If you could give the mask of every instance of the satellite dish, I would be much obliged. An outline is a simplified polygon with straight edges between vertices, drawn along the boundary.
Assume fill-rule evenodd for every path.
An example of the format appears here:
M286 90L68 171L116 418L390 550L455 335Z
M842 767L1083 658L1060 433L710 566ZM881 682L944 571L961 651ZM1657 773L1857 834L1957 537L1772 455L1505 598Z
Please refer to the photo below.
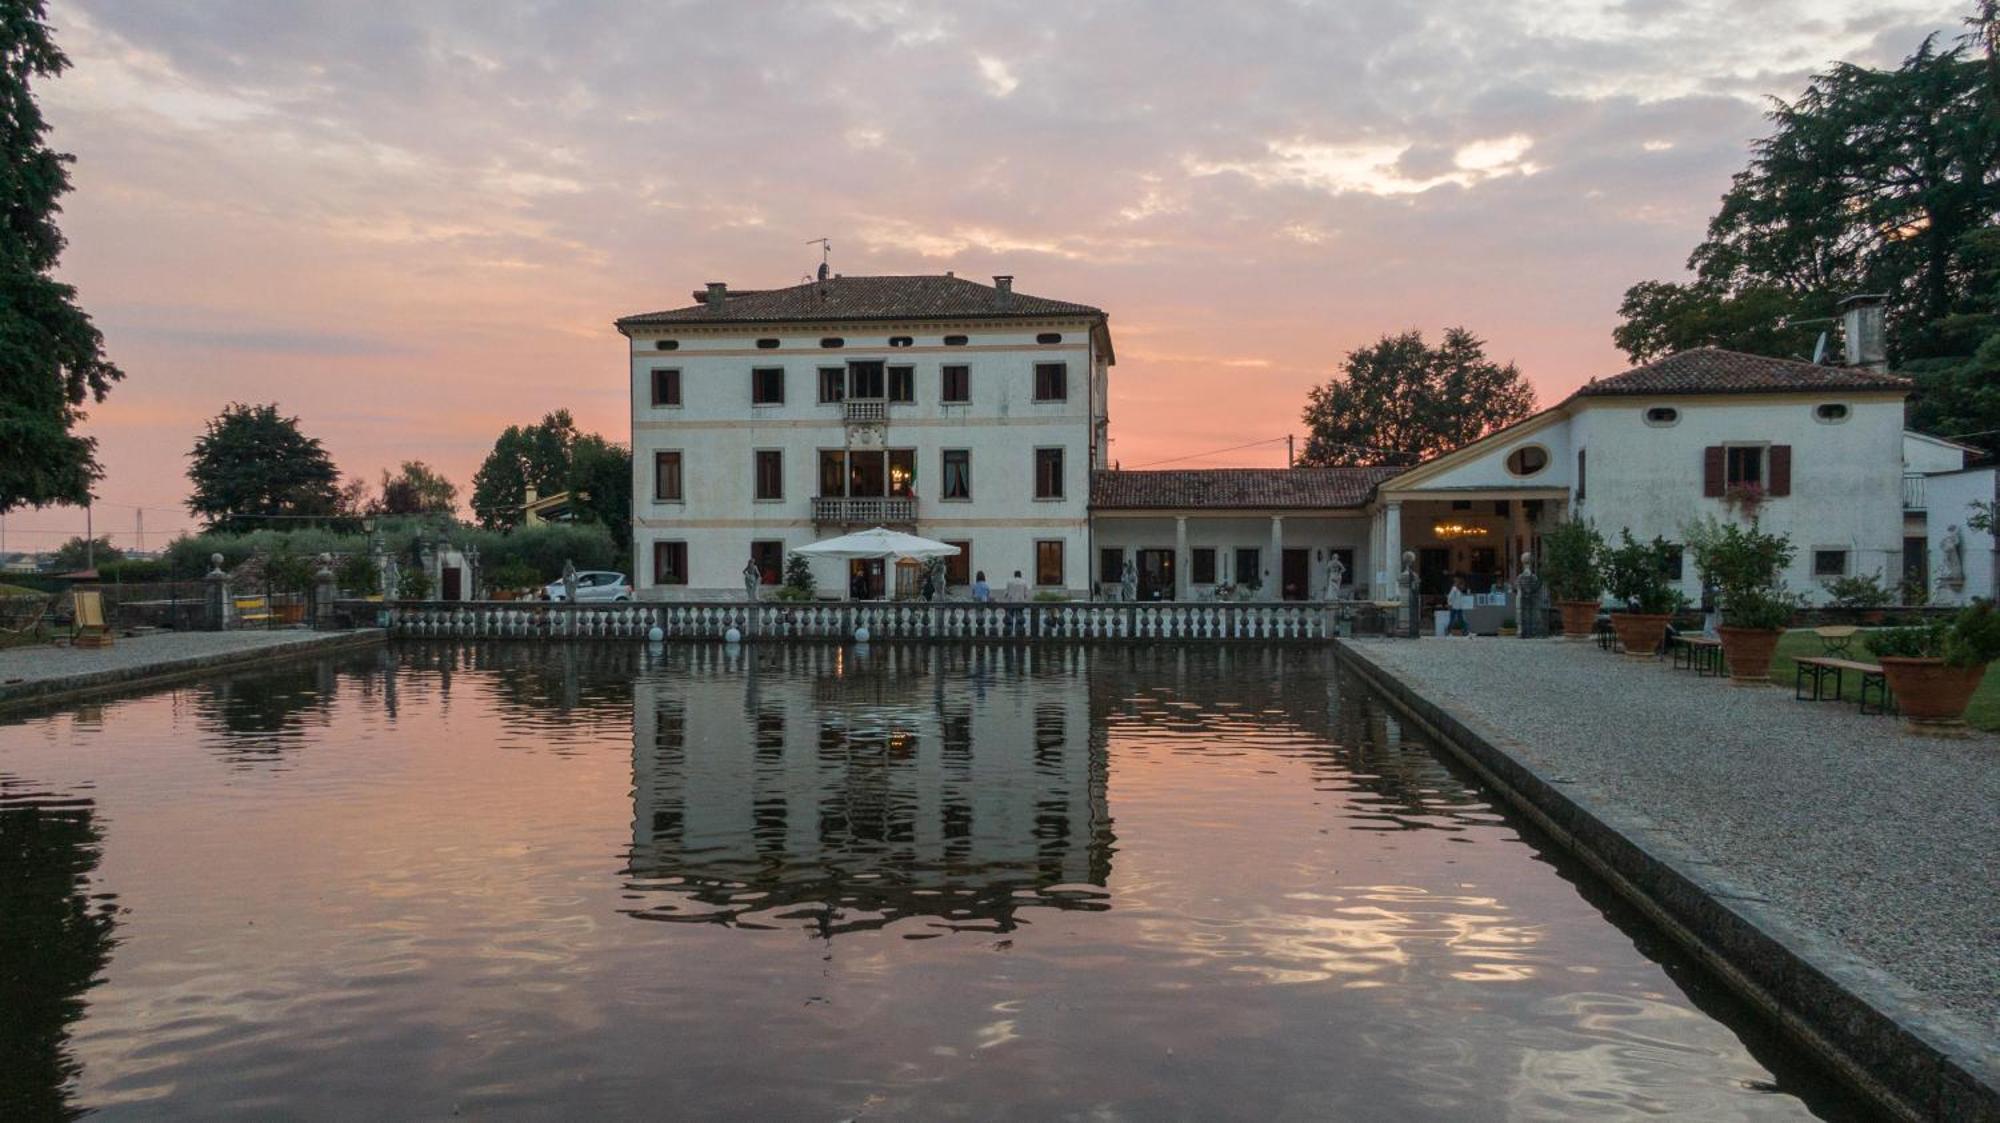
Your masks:
M1816 341L1811 361L1815 366L1823 363L1829 339L1828 333L1822 330Z

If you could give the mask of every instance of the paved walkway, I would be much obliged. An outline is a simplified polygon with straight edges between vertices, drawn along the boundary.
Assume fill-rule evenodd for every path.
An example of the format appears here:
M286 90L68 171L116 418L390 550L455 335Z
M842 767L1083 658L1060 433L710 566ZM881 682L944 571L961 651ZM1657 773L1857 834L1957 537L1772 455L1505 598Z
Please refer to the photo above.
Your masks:
M1985 733L1963 742L1906 735L1898 719L1859 716L1850 704L1796 702L1789 687L1749 688L1603 652L1593 644L1492 639L1353 642L1353 649L1545 775L1571 777L1577 796L1609 812L1644 819L1663 836L1737 885L1751 889L1787 920L1888 974L1989 1048L2000 1046L2000 740Z
M312 632L298 628L223 632L163 632L119 639L109 648L89 649L40 645L0 649L0 706L26 702L72 691L142 684L145 680L296 655L316 648L356 643L361 636L380 637L380 632Z

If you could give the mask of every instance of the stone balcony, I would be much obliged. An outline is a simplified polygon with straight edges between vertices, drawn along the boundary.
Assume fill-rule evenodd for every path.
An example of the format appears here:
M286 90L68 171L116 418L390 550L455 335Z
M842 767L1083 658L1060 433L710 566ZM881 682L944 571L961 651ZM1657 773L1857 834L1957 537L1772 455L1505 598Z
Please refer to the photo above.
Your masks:
M915 499L911 497L814 497L812 501L812 517L815 524L825 526L884 526L909 525L915 523Z

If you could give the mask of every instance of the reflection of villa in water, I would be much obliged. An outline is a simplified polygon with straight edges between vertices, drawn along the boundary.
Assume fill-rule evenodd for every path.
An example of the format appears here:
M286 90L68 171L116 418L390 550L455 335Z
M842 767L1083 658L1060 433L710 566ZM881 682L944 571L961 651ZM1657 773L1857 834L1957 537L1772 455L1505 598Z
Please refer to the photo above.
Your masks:
M812 674L762 675L743 667L695 666L636 682L634 703L634 888L660 891L635 913L649 919L777 926L807 921L824 934L876 927L911 917L934 917L954 927L1012 929L1023 907L1103 907L1086 885L1102 886L1108 878L1112 839L1106 795L1107 758L1102 736L1091 731L1088 676L1080 661L1066 671L1074 689L1024 691L993 652L944 654L935 649L885 649L861 660L839 649L786 648L749 654ZM942 691L931 659L952 658L952 689Z

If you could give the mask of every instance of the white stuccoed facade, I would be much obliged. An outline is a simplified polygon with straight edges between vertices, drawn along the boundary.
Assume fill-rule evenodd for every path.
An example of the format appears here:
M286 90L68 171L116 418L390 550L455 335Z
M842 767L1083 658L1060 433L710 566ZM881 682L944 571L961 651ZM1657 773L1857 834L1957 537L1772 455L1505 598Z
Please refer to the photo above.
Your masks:
M1016 294L1006 278L991 286L949 277L838 278L790 289L728 294L713 304L619 321L629 341L634 463L634 577L640 599L740 599L754 543L781 559L798 546L879 524L970 547L966 577L983 570L997 597L1017 569L1030 588L1083 597L1089 581L1088 472L1105 457L1107 368L1114 360L1105 314L1093 308ZM888 480L893 462L881 461L884 481L822 478L822 452L879 456L886 449L908 456L915 473L905 489ZM846 561L813 562L820 595L846 596L851 578ZM969 498L945 497L946 450L969 457ZM1038 496L1038 450L1059 451L1058 496ZM782 370L782 402L753 403L753 371ZM781 483L774 497L759 497L758 452L777 453ZM662 494L655 476L660 453L679 454L680 495ZM1054 401L1038 398L1038 365L1062 364L1064 393ZM968 368L968 401L945 401L946 366ZM679 402L654 402L655 371L678 371ZM842 401L822 401L820 371L839 368L848 384ZM911 401L891 401L888 368L911 367ZM873 391L870 363L884 368L882 394L857 399L853 371L861 369L862 391ZM965 585L953 585L947 596L968 596ZM858 497L906 501L855 504Z

